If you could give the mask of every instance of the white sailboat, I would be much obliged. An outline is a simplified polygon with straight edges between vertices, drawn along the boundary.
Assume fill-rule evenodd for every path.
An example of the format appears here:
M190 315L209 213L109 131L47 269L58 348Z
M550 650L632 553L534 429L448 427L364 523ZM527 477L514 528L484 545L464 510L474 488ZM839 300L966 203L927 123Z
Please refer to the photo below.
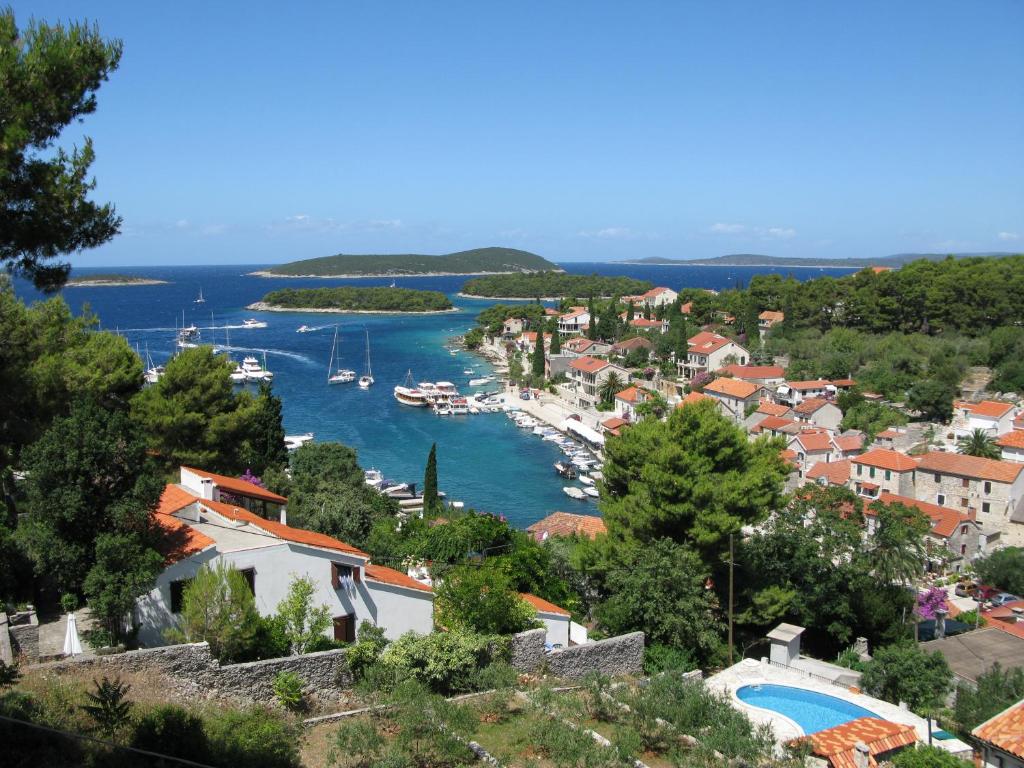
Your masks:
M144 379L147 384L156 384L163 375L165 371L165 367L161 365L156 365L153 360L148 349L147 343L146 352L146 369L144 375Z
M335 325L335 330L328 370L328 384L349 383L355 380L356 375L354 370L338 368L335 372L334 365L337 354L338 334L338 327Z
M200 285L198 297L194 301L194 303L201 304L205 303L201 286Z
M371 369L368 330L366 332L366 361L364 374L359 378L358 385L361 389L368 389L374 382Z

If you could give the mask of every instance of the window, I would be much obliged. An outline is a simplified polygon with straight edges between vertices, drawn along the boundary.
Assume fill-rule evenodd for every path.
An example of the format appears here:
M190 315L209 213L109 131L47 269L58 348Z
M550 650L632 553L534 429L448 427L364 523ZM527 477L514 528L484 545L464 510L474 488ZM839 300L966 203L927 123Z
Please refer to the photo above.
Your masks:
M960 548L960 551L961 555L965 555L967 550L967 546L966 544L962 544Z
M965 497L961 499L961 506L966 508L968 505L968 499Z
M985 495L991 494L992 486L990 481L985 481L984 486L984 494L987 494Z
M178 580L170 582L170 602L171 612L176 614L181 613L183 605L183 597L184 591L190 581L188 578L184 580Z
M937 502L935 502L939 505L944 505L945 501L945 497L944 494L938 494L937 497Z
M872 478L876 477L875 476L875 466L874 468L873 466L869 468L869 476Z
M990 512L990 503L988 502L983 502L982 505L982 512L986 514Z
M340 563L331 563L331 573L332 585L335 590L340 589L344 586L348 588L361 581L360 568Z
M891 474L890 470L886 469L884 475L886 481L891 480Z
M857 467L857 472L858 476L862 475L862 465L858 464Z
M355 613L342 616L334 617L333 622L334 640L340 642L355 642Z
M941 474L935 472L934 477L934 482L938 484L939 483L941 483L941 478L942 478Z
M963 478L962 481L962 487L965 488L969 488L969 479L967 478Z
M250 568L239 571L245 580L252 594L255 596L255 579L256 573L254 568Z
M962 535L966 535L968 530L968 526L965 525L961 527L961 533Z

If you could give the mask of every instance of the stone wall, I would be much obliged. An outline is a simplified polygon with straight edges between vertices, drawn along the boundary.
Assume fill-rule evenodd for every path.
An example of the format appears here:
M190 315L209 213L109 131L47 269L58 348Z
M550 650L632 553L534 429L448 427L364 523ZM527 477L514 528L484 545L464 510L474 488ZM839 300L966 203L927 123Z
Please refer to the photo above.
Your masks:
M569 680L580 679L593 672L611 676L642 674L644 651L644 633L636 632L591 643L545 652L544 644L545 630L531 630L513 636L511 646L511 666L522 672L534 672L543 670L552 675Z
M33 611L27 618L22 614L8 617L9 627L9 637L14 657L22 656L31 662L37 660L39 656L39 628L37 616Z
M0 662L10 665L14 662L14 653L9 634L8 617L5 612L0 611Z

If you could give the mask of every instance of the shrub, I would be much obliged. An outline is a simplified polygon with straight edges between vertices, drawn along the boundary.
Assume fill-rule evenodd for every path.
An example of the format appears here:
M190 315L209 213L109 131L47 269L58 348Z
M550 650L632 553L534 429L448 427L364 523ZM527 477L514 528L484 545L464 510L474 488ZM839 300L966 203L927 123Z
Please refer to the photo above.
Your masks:
M336 733L334 745L329 754L329 765L341 768L370 768L378 763L383 754L385 743L374 722L370 720L356 720L343 723Z
M164 705L157 707L143 715L136 724L131 741L133 747L202 763L208 762L211 753L201 717L179 706L173 705Z
M304 684L302 679L298 674L288 671L281 671L275 677L272 685L277 700L288 710L294 712L301 710L304 704L303 688Z
M61 595L59 602L62 613L69 613L73 612L78 608L79 600L77 596L71 593L66 593Z
M681 672L696 669L698 665L691 652L687 649L656 643L647 647L644 652L644 673L649 676L668 671L677 671Z
M21 673L17 664L8 664L0 659L0 690L16 685L21 677Z
M870 693L893 703L906 702L910 709L921 714L931 713L941 706L952 683L952 673L944 657L939 652L929 653L914 645L890 645L877 650L872 660L867 663L861 679L863 688Z
M15 766L79 765L82 761L81 749L78 740L57 738L51 733L25 727L6 720L0 720L0 742L6 759L12 759ZM18 721L49 725L42 707L35 697L21 691L12 691L0 696L0 716Z
M320 640L331 623L329 608L325 605L313 606L313 597L316 589L312 580L306 577L292 578L286 597L277 605L277 616L284 621L284 629L292 654L299 655L310 652L311 646Z
M359 625L357 632L357 642L349 646L346 653L346 661L354 679L358 681L363 679L368 668L377 663L381 654L388 643L384 635L384 629L376 626L365 620Z
M410 632L403 635L385 649L380 658L380 665L396 680L411 678L425 685L432 691L446 695L472 690L480 669L490 663L493 653L491 640L488 636L459 632L446 632L423 635Z
M937 747L923 745L913 749L905 749L899 752L892 760L892 768L970 768L973 764L956 757L944 750Z
M301 734L298 728L281 715L259 707L241 710L234 709L211 714L206 721L206 733L211 753L215 756L216 764L228 768L301 768L299 753Z
M95 691L86 692L90 703L81 707L95 722L99 730L109 738L114 737L117 733L129 720L132 707L132 703L125 698L130 690L131 686L121 681L120 677L111 680L105 675L101 681L93 680Z

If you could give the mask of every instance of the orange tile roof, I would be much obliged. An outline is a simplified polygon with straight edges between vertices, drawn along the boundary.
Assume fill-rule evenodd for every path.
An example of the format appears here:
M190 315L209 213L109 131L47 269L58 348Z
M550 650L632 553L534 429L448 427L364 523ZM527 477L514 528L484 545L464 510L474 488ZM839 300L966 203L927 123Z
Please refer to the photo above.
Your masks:
M586 373L595 373L610 365L608 361L602 360L589 356L584 356L571 361L569 365L570 367Z
M829 404L829 401L821 398L809 398L804 400L794 407L794 411L802 415L809 415L815 413L816 411Z
M832 380L832 384L838 387L847 388L855 386L856 384L855 380L851 378L844 379L840 379Z
M671 291L671 289L664 287L656 287L649 290L640 296L643 298L655 298L664 292Z
M892 267L884 266L873 266L870 268L873 273L878 274L890 271L892 270Z
M370 563L365 564L365 572L368 579L382 583L419 590L419 591L432 592L431 587L411 577L396 570L383 566Z
M288 499L265 489L240 479L212 473L201 469L183 466L183 468L201 477L211 479L217 487L232 493L285 505Z
M903 433L891 428L888 428L880 432L876 435L877 438L882 439L893 439L901 436Z
M1024 449L1024 430L1015 430L999 437L996 441L997 445L1003 447Z
M758 407L757 412L774 416L779 417L791 411L790 407L785 405L773 403L762 399Z
M177 484L168 483L165 487L161 494L156 511L157 513L170 515L179 510L194 503L196 497L192 494Z
M912 458L896 451L880 448L876 448L852 459L854 463L877 467L899 472L914 470L918 467L918 463Z
M857 742L863 742L869 749L869 765L878 766L873 756L903 747L911 746L917 742L916 729L912 726L900 724L872 717L862 717L847 722L792 741L791 743L810 742L813 754L827 759L833 768L855 768L854 749Z
M932 532L939 536L947 538L953 535L959 525L969 522L973 522L973 516L965 514L953 509L886 492L879 495L879 500L887 504L899 503L919 510L930 519L932 526Z
M705 400L714 399L700 392L692 391L684 397L676 407L678 408L687 405Z
M837 436L832 439L839 450L845 452L859 450L863 447L864 438L860 435L846 435L844 436Z
M165 564L170 565L216 544L211 538L170 514L155 512L152 516L152 521L164 534L160 543L159 552L165 556Z
M550 515L528 526L526 530L534 535L537 540L542 540L546 536L567 536L578 535L593 539L598 535L608 532L603 519L599 517L565 512L555 512Z
M641 391L635 386L631 386L615 394L615 398L628 403L632 403L643 402L641 395L642 395Z
M823 379L818 380L796 381L788 381L784 383L791 389L799 391L815 389L822 389L833 382Z
M688 343L694 352L698 353L707 354L715 351L730 343L731 340L718 334L705 331L703 331L688 339Z
M536 342L538 333L537 331L526 331L521 334L521 338L531 342ZM552 334L549 332L544 332L544 336L545 340L551 339Z
M692 311L692 301L690 301L682 304L680 308L681 309L681 313L686 314L690 314Z
M983 611L982 616L989 620L989 626L1018 637L1024 638L1024 623L1018 622L1014 613L1014 608L1024 608L1024 600L1010 602L999 607Z
M572 307L569 312L560 315L560 319L572 319L588 313L587 307Z
M981 417L998 419L1004 416L1014 408L1012 404L994 401L985 400L975 404L964 402L958 402L954 403L954 408L967 410L972 415Z
M657 320L650 320L643 318L634 318L630 323L631 327L642 328L659 328L663 326L663 321Z
M583 337L579 337L568 340L564 345L562 345L578 352L582 352L596 344L596 341Z
M796 424L795 420L774 416L768 416L750 430L755 433L763 431L776 431L786 427L792 426Z
M733 364L724 367L719 371L740 379L759 379L780 378L784 378L784 368L780 366L754 366Z
M630 424L630 422L617 417L613 417L601 422L602 427L607 431L615 436L619 436L621 428Z
M784 321L784 313L780 311L776 311L764 310L759 315L759 320L769 321L773 323Z
M559 316L560 314L559 310L550 307L546 307L544 311L546 316Z
M724 377L710 382L702 387L705 392L715 393L739 399L747 399L760 390L760 386L746 381Z
M537 610L541 612L557 614L570 617L570 613L564 609L538 596L528 593L520 593L520 597Z
M928 452L921 457L918 465L921 469L931 472L952 474L966 477L1005 483L1013 483L1024 469L1024 464L965 455L940 452Z
M846 485L850 478L851 464L850 460L846 459L834 462L817 462L810 468L806 474L807 479L814 480L821 478L825 478L828 484L837 486Z
M643 337L634 337L632 338L623 340L612 345L613 350L620 353L634 350L640 348L652 349L653 345L651 341Z
M1018 758L1024 758L1024 701L1019 701L975 728L972 733L976 738Z
M803 432L796 435L794 439L802 445L806 452L827 452L832 450L832 440L830 435L826 432Z

